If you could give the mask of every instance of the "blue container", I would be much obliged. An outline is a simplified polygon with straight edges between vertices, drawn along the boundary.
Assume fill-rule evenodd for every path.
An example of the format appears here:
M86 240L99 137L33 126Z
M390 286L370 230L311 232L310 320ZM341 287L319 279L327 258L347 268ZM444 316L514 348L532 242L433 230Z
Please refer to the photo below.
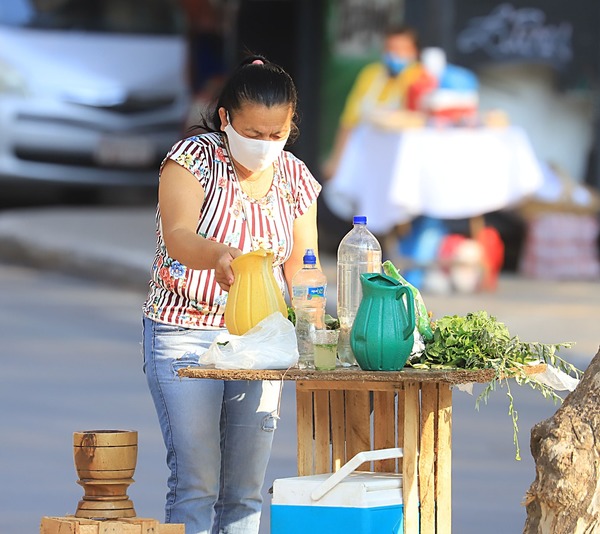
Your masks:
M423 281L426 268L433 265L437 261L439 249L444 238L448 233L446 226L442 220L425 216L421 216L413 221L411 227L411 231L399 241L399 255L408 259L415 265L402 273L405 279L411 284L419 289L423 287Z
M363 508L351 507L287 505L271 504L271 534L350 534L403 534L403 505L392 505L377 507L367 507Z
M402 476L398 473L364 472L352 472L366 460L373 459L372 453L379 456L374 459L381 459L401 456L401 449L385 449L377 451L371 451L360 453L334 474L323 474L274 480L271 510L271 534L403 534ZM393 451L392 455L384 456L387 451Z

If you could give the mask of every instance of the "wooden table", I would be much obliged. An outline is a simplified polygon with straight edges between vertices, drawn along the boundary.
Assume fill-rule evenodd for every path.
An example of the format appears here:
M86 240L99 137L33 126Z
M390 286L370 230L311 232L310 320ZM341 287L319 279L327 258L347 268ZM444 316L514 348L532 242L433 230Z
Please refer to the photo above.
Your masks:
M397 372L374 372L343 368L332 371L298 370L224 370L195 367L179 370L180 377L231 380L290 380L296 382L297 422L297 456L299 476L336 471L360 451L397 447L403 448L404 456L399 460L381 460L372 466L364 464L362 469L383 472L401 472L403 477L404 534L449 534L451 530L451 467L452 385L476 382L483 383L491 381L494 375L492 370L476 371L457 370L453 371L409 369ZM546 365L528 367L528 374L542 373Z

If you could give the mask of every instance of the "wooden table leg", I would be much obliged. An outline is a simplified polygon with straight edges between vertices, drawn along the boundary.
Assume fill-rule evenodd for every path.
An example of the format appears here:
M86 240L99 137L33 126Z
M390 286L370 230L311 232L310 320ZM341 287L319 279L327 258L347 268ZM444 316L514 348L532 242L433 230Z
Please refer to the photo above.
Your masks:
M394 391L373 391L373 447L375 450L379 449L392 448L396 446L395 425L396 415L394 409L395 395ZM374 471L383 472L396 472L396 459L390 459L379 461L374 463Z
M420 534L436 534L435 509L435 474L434 470L435 460L435 426L437 413L438 395L437 383L422 383L421 388L421 435L418 460L420 513Z
M344 391L340 390L330 391L331 427L332 451L332 472L336 472L346 463L345 440L345 420L344 416L345 410Z
M452 518L451 509L451 449L452 413L452 392L450 387L446 384L439 384L439 390L437 420L437 441L436 446L437 452L436 473L437 489L436 493L437 507L437 529L436 534L450 534Z
M297 387L296 392L297 420L297 467L299 476L304 476L314 474L313 467L313 392L309 390L303 390Z
M405 385L404 414L403 475L404 532L406 534L415 534L419 532L419 506L418 483L418 462L417 457L419 433L419 383L408 383Z
M327 473L331 472L330 452L330 419L329 392L325 390L316 390L314 393L314 429L315 455L314 459L315 469L315 474Z
M370 398L369 391L353 390L345 390L345 397L346 449L346 457L348 461L357 454L363 451L371 450L370 427ZM370 465L364 464L357 468L357 470L370 470Z

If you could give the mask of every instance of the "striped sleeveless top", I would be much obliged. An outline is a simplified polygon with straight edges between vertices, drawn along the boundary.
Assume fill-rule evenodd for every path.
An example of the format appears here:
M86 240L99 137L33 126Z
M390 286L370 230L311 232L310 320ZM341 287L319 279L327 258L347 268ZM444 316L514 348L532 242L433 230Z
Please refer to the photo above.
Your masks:
M293 222L315 202L321 188L304 163L289 152L283 151L274 165L273 185L263 198L256 200L246 195L238 183L222 134L208 133L184 139L174 145L163 161L160 170L169 159L178 163L194 175L204 189L205 198L199 214L197 233L206 238L238 248L243 252L264 248L274 253L274 273L283 294L285 288L283 265L290 255L293 247ZM198 270L189 268L169 256L162 236L160 206L157 206L156 217L157 246L152 268L148 294L143 306L143 313L149 318L159 322L190 328L203 329L224 328L224 313L227 295L215 281L214 270Z

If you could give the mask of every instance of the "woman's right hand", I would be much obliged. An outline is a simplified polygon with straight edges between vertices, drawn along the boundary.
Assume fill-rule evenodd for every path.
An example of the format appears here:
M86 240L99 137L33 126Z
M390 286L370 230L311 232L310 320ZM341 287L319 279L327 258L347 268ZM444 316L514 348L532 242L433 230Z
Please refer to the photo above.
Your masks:
M224 291L228 292L234 280L234 274L230 263L238 256L242 255L242 251L233 247L223 247L223 251L217 256L215 267L215 279L219 285Z

